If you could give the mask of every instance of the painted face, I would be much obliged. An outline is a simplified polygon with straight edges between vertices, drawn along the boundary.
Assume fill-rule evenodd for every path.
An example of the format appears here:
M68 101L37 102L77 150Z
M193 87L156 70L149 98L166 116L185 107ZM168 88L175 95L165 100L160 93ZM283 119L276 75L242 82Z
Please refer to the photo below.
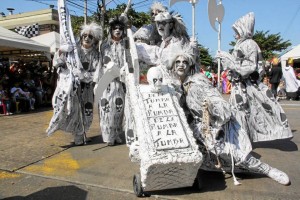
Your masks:
M114 25L112 28L112 37L114 40L118 40L117 41L121 39L123 32L123 28L119 25Z
M157 15L157 14L161 12L160 10L155 9L153 10L152 10L151 14L151 18L154 23L154 20Z
M175 62L175 73L182 79L184 79L189 72L190 68L189 64L188 59L183 56L178 56Z
M163 37L161 38L168 38L166 37L170 36L171 33L172 23L169 22L171 21L156 21L156 24L159 35Z
M94 42L94 36L90 33L85 33L81 35L82 39L82 46L87 49L92 47L92 46Z

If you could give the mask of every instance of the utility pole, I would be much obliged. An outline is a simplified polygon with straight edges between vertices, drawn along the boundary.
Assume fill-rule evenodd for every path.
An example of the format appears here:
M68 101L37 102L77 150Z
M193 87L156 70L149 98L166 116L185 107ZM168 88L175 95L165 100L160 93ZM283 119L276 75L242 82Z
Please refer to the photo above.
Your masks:
M84 0L84 23L86 26L87 22L87 0Z

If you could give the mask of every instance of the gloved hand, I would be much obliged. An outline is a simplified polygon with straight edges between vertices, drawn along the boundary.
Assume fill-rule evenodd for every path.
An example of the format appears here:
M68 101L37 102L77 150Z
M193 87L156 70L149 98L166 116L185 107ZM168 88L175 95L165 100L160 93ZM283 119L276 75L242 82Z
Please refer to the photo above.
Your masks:
M61 47L59 49L60 53L66 53L70 52L75 48L71 45L67 44L63 44L59 46Z

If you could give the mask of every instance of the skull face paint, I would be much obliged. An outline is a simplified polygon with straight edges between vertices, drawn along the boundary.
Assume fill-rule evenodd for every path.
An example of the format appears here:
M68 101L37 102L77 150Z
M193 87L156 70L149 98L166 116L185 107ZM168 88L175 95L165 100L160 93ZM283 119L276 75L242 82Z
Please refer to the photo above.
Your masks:
M174 69L176 74L181 80L182 81L184 80L188 73L189 73L190 69L189 63L187 58L183 56L178 56L175 62L175 69Z
M87 49L91 48L95 40L93 35L89 32L88 33L84 33L81 35L82 45L83 47Z

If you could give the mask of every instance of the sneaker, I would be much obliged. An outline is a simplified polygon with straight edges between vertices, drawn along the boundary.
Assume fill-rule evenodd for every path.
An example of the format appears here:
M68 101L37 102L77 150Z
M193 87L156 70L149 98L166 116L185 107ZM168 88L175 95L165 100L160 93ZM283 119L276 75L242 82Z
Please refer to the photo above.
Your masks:
M279 183L283 185L289 185L290 181L289 178L286 173L283 172L275 168L271 168L268 173L267 176L268 176Z

